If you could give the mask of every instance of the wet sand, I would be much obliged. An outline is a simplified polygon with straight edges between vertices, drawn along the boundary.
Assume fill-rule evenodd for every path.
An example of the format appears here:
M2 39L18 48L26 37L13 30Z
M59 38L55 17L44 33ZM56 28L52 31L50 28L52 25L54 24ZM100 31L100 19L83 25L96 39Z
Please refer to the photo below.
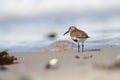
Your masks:
M85 52L78 53L77 50L73 50L54 52L46 51L42 52L16 53L10 53L12 54L18 58L18 64L6 65L4 66L8 69L6 70L0 70L0 80L120 80L120 67L111 67L109 70L109 66L112 66L115 61L120 61L120 47L112 45L103 45L99 46L96 46L88 48L85 48ZM58 59L58 62L53 66L47 69L45 67L49 62L52 58Z

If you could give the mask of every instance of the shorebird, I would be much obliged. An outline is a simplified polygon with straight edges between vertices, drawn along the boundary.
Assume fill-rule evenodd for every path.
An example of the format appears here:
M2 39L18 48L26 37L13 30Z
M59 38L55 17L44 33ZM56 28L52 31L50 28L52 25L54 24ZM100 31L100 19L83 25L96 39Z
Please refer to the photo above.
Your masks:
M70 27L67 32L64 33L63 35L64 35L70 32L71 39L76 42L77 42L78 46L78 52L80 52L80 43L82 43L82 53L84 50L84 42L85 42L88 37L89 39L89 37L86 32L85 32L82 30L78 29L74 26L70 26Z

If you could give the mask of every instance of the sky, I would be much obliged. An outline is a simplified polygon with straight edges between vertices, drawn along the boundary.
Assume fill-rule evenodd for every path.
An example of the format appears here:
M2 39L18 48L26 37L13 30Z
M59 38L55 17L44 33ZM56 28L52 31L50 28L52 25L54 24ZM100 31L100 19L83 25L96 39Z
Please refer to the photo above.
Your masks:
M81 13L97 11L101 11L116 10L120 10L120 4L119 6L120 0L0 0L0 19L4 19L7 18L7 19L11 18L15 19L13 18L21 18L34 17L39 15L42 16L52 15L64 13L73 13L73 14L78 12Z

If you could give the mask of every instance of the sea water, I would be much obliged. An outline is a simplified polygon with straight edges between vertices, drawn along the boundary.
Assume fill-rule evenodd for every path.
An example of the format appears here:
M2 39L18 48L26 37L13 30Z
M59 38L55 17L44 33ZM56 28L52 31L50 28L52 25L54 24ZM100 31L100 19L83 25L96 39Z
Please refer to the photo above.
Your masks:
M75 19L73 19L73 22L69 20L67 22L66 18L64 19L63 17L62 19L59 17L54 18L55 19L51 19L51 16L50 18L46 18L42 20L41 18L33 19L29 20L27 19L20 20L16 20L0 21L0 51L8 49L9 51L18 52L22 51L23 52L28 51L26 52L31 51L35 48L39 48L43 47L45 48L49 46L52 43L58 40L68 40L72 42L73 42L68 34L64 36L63 37L64 32L66 32L71 25L73 25L77 27L77 28L85 31L90 37L90 38L86 40L85 45L87 47L99 45L104 45L108 44L112 45L116 45L120 46L120 19L118 18L114 20L115 19L111 20L113 19L106 21L102 20L98 21L94 20L93 21L87 20L82 20L77 18L77 20ZM54 33L56 34L56 38L54 39L48 39L47 36L48 35L52 33ZM56 18L57 18L57 22L56 19Z

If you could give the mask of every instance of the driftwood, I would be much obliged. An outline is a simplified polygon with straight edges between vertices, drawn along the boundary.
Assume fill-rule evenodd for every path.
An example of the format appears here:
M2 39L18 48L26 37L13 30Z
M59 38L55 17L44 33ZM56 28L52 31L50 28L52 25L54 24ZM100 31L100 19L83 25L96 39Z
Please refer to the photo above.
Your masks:
M12 55L8 55L10 54L6 51L2 51L1 53L0 51L0 65L2 66L3 65L10 64L14 64L14 60L17 60L17 58Z
M9 55L7 51L9 50L5 50L1 52L0 53L0 57L3 57L5 55Z
M2 58L4 62L4 64L14 64L14 60L17 60L17 58L16 58L12 55L4 55Z

